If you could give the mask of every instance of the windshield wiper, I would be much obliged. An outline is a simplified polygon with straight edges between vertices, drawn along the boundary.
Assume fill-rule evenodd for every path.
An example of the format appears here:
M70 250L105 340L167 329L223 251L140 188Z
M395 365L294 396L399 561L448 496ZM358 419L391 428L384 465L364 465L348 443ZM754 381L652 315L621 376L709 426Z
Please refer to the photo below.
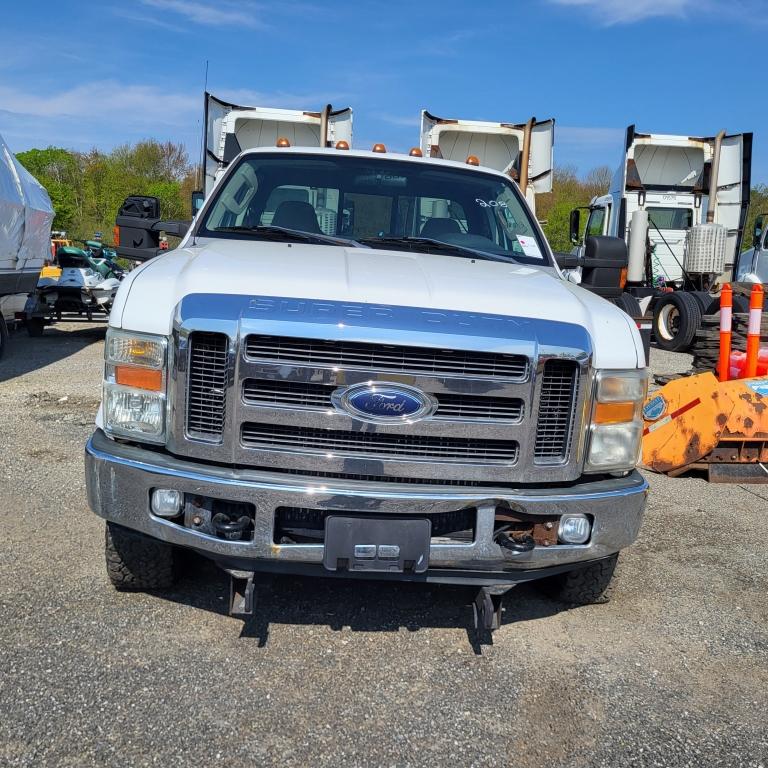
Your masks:
M417 249L420 245L467 257L510 263L511 259L485 251L445 242L430 238L411 236L380 236L376 237L361 238L361 242L368 244L398 245L413 246Z
M251 226L236 225L219 227L210 231L251 235L255 237L268 239L339 245L367 248L368 247L355 240L322 234L309 232L271 225L257 225Z

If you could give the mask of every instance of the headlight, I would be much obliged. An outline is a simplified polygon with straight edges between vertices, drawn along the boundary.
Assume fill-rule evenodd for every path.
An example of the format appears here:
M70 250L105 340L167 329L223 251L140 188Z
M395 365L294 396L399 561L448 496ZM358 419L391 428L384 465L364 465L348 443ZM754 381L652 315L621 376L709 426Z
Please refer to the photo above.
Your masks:
M167 341L165 337L108 329L105 348L104 407L104 429L111 435L158 443L165 443L167 347Z
M594 403L590 428L589 445L585 472L623 471L634 468L639 456L642 427L641 407L647 391L647 372L643 370L625 371L599 371L596 378Z

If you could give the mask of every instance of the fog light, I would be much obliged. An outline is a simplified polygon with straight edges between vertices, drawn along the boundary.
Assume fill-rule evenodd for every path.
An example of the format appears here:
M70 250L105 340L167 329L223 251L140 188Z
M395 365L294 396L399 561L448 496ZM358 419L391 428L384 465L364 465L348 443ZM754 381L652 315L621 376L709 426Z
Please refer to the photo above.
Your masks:
M589 540L591 531L591 526L587 517L582 514L568 514L561 517L558 529L558 538L560 542L568 544L584 544Z
M176 490L164 489L157 489L153 491L151 499L151 509L154 514L163 517L175 517L180 513L182 502L182 493Z

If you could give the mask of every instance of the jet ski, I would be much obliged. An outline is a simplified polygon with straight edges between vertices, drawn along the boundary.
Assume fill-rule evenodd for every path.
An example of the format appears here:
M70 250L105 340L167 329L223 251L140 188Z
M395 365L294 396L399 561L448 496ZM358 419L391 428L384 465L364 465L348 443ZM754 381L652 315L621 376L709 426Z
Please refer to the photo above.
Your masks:
M59 277L41 277L37 285L38 302L59 315L63 312L85 313L89 318L94 310L108 313L111 307L124 272L116 265L110 264L108 259L95 259L88 251L72 246L63 246L57 250L57 261L62 273Z

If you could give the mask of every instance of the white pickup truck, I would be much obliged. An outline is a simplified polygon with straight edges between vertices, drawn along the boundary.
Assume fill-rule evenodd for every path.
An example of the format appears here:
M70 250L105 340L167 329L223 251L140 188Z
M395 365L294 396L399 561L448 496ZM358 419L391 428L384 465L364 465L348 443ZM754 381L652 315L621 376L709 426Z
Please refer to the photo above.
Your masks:
M646 391L644 352L636 326L622 310L564 279L525 198L508 174L477 165L420 156L337 146L297 147L279 135L275 146L244 150L226 164L178 248L148 261L124 279L112 310L107 338L102 407L86 452L88 497L93 511L106 519L107 573L117 588L153 589L171 585L176 548L197 550L232 574L231 611L251 612L256 572L271 572L468 584L477 586L476 614L485 629L498 624L501 594L517 582L543 578L558 598L579 604L603 600L619 555L638 536L648 485L635 468L641 436L641 407ZM159 229L181 235L185 227L160 220L152 199L129 200L118 219L123 254L155 256ZM615 238L591 238L587 258L626 254L626 244Z

